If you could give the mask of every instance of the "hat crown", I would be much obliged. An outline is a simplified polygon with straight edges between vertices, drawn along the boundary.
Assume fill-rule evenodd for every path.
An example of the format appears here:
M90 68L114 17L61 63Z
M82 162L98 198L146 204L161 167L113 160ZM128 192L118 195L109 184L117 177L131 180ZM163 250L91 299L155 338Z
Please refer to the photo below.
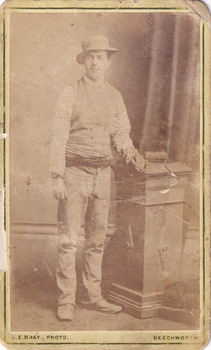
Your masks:
M92 50L109 50L109 43L107 37L101 35L97 35L92 37L86 41L82 42L81 46L82 46L83 51Z

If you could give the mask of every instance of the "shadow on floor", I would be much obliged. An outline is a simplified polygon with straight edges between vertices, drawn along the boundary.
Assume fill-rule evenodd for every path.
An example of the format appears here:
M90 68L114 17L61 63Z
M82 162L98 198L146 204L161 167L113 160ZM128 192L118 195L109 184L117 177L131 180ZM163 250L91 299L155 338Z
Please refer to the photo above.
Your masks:
M70 323L65 322L61 322L56 319L56 309L57 301L55 275L57 243L57 236L51 235L13 234L11 241L10 249L11 255L11 286L10 290L11 294L11 331L52 331L85 330L89 331L100 330L187 330L192 328L186 325L158 318L142 319L138 319L123 312L116 315L103 314L98 312L84 309L77 304L74 321ZM78 271L80 271L83 245L83 240L81 238L78 251L77 260ZM80 295L81 284L79 282L78 287L78 295Z

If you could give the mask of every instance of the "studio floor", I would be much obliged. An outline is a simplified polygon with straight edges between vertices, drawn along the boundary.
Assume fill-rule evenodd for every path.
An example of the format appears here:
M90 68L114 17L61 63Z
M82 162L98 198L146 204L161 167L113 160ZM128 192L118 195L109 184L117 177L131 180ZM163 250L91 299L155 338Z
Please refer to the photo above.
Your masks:
M123 312L115 315L111 315L85 309L77 305L75 313L75 319L71 322L61 322L56 319L56 308L57 302L55 276L56 258L57 242L58 238L56 235L22 234L13 234L11 241L10 249L11 259L11 286L10 290L11 294L11 327L12 331L59 331L84 330L88 331L99 330L187 330L192 328L187 325L162 319L157 317L145 319L138 319ZM79 247L77 262L80 269L80 258L82 250L82 238Z

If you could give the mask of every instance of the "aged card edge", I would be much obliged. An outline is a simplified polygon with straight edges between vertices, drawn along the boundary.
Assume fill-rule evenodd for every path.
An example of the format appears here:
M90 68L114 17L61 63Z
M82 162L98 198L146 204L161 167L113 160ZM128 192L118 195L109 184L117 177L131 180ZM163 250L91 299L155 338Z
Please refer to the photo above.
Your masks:
M202 171L204 175L201 185L203 189L202 193L203 205L203 254L203 281L205 285L205 292L204 296L205 308L206 308L204 316L204 340L200 346L205 346L209 338L209 259L209 254L210 210L209 201L210 197L209 192L210 169L209 162L210 119L210 58L210 32L209 25L202 20L201 21L204 41L202 43L202 51L204 48L204 53L203 57L204 61L204 68L202 71L202 79L201 84L204 89L202 92L202 114L203 122L202 133L204 137L204 144L201 145L201 153ZM4 311L4 298L1 297L0 305L1 314L0 331L0 336L3 341L4 338L3 334L4 332L4 322L2 322ZM3 19L5 11L12 4L14 5L14 1L9 1L3 5L2 10L0 14L1 18L1 33L3 36ZM8 150L8 140L4 140L1 144L0 151L0 156L1 164L3 164L5 157L5 145ZM8 177L5 184L5 170L1 166L0 183L2 188L6 185L8 188ZM0 272L0 290L1 296L5 293L4 272ZM1 55L1 90L5 90L4 81L4 69L2 72L2 66L4 59ZM79 349L86 344L83 343L76 345L70 345L69 343L61 345L61 348L71 347ZM27 342L26 344L13 344L13 348L23 348L23 345L28 346ZM1 100L1 118L4 117L4 104ZM8 152L7 150L6 161L6 171L8 176ZM5 132L5 123L3 119L4 127L1 123L1 128L0 133ZM118 344L116 348L124 347L125 348L129 346L126 344ZM98 348L108 348L107 345L103 345L99 343ZM87 344L85 348L93 348L93 344ZM15 3L22 4L27 2L18 0ZM64 5L64 1L55 1L56 3ZM59 344L55 343L51 343L50 348L53 344L60 348ZM43 347L41 345L33 345L37 348ZM194 348L200 344L191 344ZM135 344L130 343L130 346L136 347ZM8 197L7 195L7 211L8 209ZM40 5L36 2L36 8ZM8 217L8 210L5 216ZM154 331L147 331L148 334ZM98 2L98 6L103 4ZM9 129L7 124L6 131ZM3 44L1 40L1 49ZM157 345L156 349L161 346ZM176 343L173 348L176 348ZM7 229L9 227L7 223ZM27 334L28 332L23 332ZM153 344L150 345L154 347Z

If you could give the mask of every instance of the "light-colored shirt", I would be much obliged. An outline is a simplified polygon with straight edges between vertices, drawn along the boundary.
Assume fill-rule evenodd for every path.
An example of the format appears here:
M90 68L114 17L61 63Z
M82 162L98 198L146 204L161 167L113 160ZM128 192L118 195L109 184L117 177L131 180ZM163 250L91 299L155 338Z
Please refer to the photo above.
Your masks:
M124 102L122 97L118 90L117 90L103 80L99 82L94 82L85 76L82 79L84 85L94 109L99 117L99 120L105 117L103 113L103 109L105 105L105 96L109 102L109 115L107 121L111 145L115 148L120 155L130 160L137 152L129 136L130 130L130 124ZM50 169L51 173L59 175L63 177L66 164L66 153L68 140L71 133L75 132L74 128L71 124L71 120L73 116L75 108L75 104L77 103L76 93L73 85L70 85L62 90L57 101L53 121L53 130L50 157ZM80 136L84 131L78 133L78 136Z

